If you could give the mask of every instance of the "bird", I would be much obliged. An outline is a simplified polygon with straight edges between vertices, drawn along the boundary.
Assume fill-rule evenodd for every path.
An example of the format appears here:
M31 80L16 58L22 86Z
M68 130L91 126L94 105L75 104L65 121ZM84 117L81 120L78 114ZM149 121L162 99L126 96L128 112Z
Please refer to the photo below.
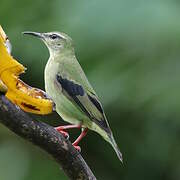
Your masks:
M80 151L81 149L78 145L80 141L87 133L88 129L96 132L102 136L105 140L111 144L115 151L120 161L123 162L122 154L114 138L108 122L103 108L98 96L88 80L76 57L75 52L73 41L71 37L66 34L62 32L47 32L43 33L30 31L26 31L22 33L26 35L31 35L40 39L44 42L47 47L49 51L49 58L45 67L44 73L45 85L45 89L47 93L52 99L56 106L56 111L64 121L70 123L70 125L56 127L55 129L60 132L65 136L68 136L67 129L76 128L81 128L82 130L80 136L76 139L72 145L78 150Z

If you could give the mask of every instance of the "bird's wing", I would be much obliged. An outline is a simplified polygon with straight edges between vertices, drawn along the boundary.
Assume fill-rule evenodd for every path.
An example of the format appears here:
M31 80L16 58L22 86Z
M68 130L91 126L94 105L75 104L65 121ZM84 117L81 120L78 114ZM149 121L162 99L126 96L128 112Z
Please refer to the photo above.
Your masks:
M110 129L107 121L101 104L98 98L93 89L89 83L85 75L80 66L79 65L80 70L78 74L73 74L68 71L63 75L59 72L56 77L56 82L60 84L62 88L62 93L74 104L84 113L88 116L90 120L91 120L107 132L110 133Z

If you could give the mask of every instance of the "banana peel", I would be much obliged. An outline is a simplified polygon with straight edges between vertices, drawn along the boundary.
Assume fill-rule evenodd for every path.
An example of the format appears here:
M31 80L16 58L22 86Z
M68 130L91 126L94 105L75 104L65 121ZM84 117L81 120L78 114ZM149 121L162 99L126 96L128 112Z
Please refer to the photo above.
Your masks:
M0 27L0 35L2 38L4 45L6 42L7 37L1 26ZM7 92L7 88L5 84L1 81L1 80L0 78L0 92L4 92L3 93Z
M1 26L0 27L0 90L1 92L5 92L5 96L12 102L17 105L23 110L30 113L39 114L43 115L51 113L53 109L54 104L52 100L48 98L46 93L40 89L34 88L28 85L21 80L19 79L19 75L25 72L26 68L12 57L8 51L8 48L6 47L6 43L8 39L6 35Z
M0 80L0 92L4 92L3 93L7 92L7 88L5 84Z

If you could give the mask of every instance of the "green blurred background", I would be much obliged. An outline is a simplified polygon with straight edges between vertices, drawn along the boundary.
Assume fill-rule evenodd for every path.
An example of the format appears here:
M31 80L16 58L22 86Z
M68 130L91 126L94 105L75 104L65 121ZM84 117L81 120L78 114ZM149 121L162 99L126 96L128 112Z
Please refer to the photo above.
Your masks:
M46 47L38 39L21 36L22 31L28 30L44 32L51 31L62 31L73 37L77 56L90 81L100 97L115 137L124 156L124 166L119 162L112 148L98 135L92 132L81 142L82 154L98 179L109 180L128 180L132 179L145 180L180 180L180 84L179 80L180 70L180 2L176 0L153 0L149 1L137 0L82 0L24 1L0 0L0 23L8 35L13 46L12 55L28 68L26 73L20 77L30 85L44 89L43 71L49 55ZM36 180L40 179L47 180L63 180L67 178L50 156L43 151L18 137L0 124L0 180ZM54 114L46 117L38 118L52 125L64 124L58 115ZM71 140L78 135L78 131L73 130L71 134Z

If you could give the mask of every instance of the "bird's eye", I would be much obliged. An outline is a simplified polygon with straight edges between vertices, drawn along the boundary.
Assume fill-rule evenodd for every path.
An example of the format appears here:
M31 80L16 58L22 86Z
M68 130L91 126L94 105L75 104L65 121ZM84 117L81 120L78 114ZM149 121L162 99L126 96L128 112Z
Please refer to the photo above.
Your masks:
M54 34L53 34L49 36L50 38L54 40L54 39L58 38L58 35Z

